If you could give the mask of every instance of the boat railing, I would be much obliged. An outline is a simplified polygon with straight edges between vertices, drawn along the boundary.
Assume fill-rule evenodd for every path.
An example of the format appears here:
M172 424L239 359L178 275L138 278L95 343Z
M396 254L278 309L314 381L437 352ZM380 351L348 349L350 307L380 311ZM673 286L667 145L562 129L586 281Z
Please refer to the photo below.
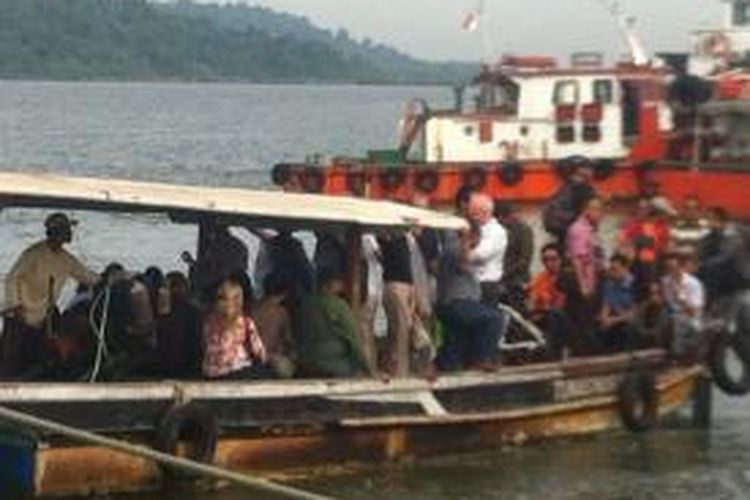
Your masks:
M508 340L508 336L504 334L499 343L499 347L501 351L506 352L520 351L524 350L529 351L534 351L546 347L547 343L544 334L541 329L523 316L520 312L505 304L498 304L498 309L507 314L511 320L520 326L522 331L530 338L527 340L516 340L512 341Z

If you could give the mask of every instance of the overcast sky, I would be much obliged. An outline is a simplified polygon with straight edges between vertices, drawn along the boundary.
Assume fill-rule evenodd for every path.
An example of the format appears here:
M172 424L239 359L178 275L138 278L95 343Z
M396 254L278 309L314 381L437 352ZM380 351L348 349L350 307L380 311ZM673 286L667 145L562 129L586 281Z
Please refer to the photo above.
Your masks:
M475 8L478 0L243 0L250 4L260 5L307 16L316 24L329 29L345 28L357 38L368 37L423 58L477 60L483 53L481 36L462 32L460 25L466 13ZM614 23L605 6L611 0L485 0L486 26L496 53L511 52L566 54L579 50L599 50L617 54L623 52ZM654 51L685 48L688 44L687 32L691 29L720 23L720 0L620 0L621 7L638 18L639 30L648 48Z

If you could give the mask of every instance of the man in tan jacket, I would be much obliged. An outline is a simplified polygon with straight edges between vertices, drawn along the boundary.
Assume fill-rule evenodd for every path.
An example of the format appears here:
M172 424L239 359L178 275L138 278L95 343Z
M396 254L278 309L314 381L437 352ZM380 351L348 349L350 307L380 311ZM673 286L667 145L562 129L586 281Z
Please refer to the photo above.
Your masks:
M72 241L72 228L75 224L63 213L53 213L45 220L46 239L34 244L22 252L6 277L6 301L2 364L0 370L5 373L22 373L43 360L45 333L51 333L52 326L51 319L62 289L70 278L90 287L98 281L99 276L89 270L63 247Z

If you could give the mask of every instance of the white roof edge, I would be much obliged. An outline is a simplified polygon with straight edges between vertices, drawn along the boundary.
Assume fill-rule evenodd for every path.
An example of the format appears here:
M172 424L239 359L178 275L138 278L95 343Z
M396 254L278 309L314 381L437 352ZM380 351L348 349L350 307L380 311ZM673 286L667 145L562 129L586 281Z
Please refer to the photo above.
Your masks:
M187 212L234 216L256 219L311 223L349 224L374 227L400 227L414 225L439 229L459 229L466 226L463 219L447 214L386 201L375 201L346 197L311 194L286 193L277 191L172 184L121 179L82 177L43 173L0 172L0 207L44 206L60 208L78 208L102 211L109 209L122 211Z

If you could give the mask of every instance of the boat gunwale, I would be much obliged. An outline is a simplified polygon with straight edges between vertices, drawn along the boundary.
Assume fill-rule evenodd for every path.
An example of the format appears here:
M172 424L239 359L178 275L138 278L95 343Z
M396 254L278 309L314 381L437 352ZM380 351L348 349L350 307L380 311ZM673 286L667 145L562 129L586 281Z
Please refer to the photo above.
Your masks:
M386 381L373 379L301 379L274 381L233 381L229 382L164 380L155 382L78 383L58 382L0 382L0 404L15 403L31 404L38 403L114 401L152 401L227 400L248 398L261 399L273 399L289 397L305 397L348 396L374 394L414 393L428 391L458 390L467 388L528 383L570 378L621 371L631 364L660 363L666 359L666 352L660 349L650 349L636 352L596 357L572 358L556 363L531 364L504 368L494 373L467 372L456 374L445 374L434 380L410 378Z

